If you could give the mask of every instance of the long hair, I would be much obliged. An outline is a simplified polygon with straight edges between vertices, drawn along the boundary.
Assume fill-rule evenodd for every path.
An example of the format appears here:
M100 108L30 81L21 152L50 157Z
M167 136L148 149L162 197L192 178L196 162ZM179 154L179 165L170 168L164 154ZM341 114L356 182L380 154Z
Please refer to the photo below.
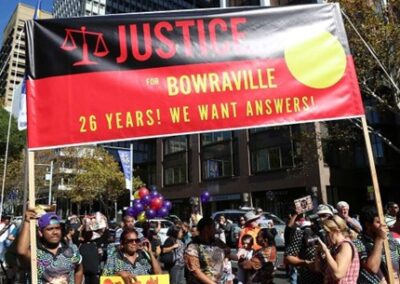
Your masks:
M270 228L263 228L259 231L258 235L261 236L264 241L267 242L268 246L273 246L277 245L275 243L276 230L274 230Z
M335 215L330 218L323 221L323 226L325 231L329 232L340 231L344 236L353 240L357 238L357 234L347 226L346 221L339 216Z

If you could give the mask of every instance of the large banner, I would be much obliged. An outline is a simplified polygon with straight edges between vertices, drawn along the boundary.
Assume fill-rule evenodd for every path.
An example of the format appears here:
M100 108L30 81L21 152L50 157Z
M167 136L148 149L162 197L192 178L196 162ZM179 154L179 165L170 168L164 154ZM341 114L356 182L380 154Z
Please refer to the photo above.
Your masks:
M339 9L337 3L273 8L237 8L112 15L95 17L37 20L28 22L26 27L28 72L28 146L32 149L180 134L297 123L312 121L356 117L364 113L355 71Z

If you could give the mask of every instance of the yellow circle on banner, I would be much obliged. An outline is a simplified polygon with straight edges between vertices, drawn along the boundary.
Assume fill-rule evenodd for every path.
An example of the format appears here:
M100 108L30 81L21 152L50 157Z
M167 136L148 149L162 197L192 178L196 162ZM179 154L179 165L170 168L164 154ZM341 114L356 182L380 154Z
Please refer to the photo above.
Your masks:
M286 48L284 54L286 63L291 73L298 81L307 86L318 89L322 89L330 87L337 83L343 76L346 68L346 54L340 42L330 32L323 32L317 34L310 38Z

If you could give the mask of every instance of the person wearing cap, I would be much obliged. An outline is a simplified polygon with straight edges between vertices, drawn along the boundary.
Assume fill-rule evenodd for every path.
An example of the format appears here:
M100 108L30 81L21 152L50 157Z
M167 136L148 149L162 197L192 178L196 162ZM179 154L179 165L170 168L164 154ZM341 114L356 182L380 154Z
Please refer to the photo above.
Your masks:
M349 216L349 204L345 201L341 201L337 203L336 208L340 217L345 220L348 227L357 233L359 233L362 231L362 227L361 225L356 219Z
M62 235L60 222L60 218L54 213L46 213L38 219L39 236L37 247L38 284L42 284L46 283L81 284L83 277L82 258L76 245L68 245L62 242ZM27 209L18 241L17 252L22 262L29 265L31 260L30 241L30 225L31 220L35 219L37 215L34 209Z
M242 237L247 234L252 236L253 238L253 244L252 248L255 252L256 251L262 248L261 247L257 242L256 240L259 230L260 232L260 228L258 224L258 220L259 220L261 216L260 215L256 215L253 211L249 211L244 215L245 221L245 227L240 231L238 243L238 248L242 248Z
M297 283L301 284L304 283L312 283L314 284L323 283L323 275L319 272L315 271L315 266L314 262L317 255L317 251L315 245L308 245L304 238L306 234L304 228L300 229L297 229L293 234L289 243L286 247L285 254L285 262L290 265L297 267L298 276L297 277ZM322 204L318 206L316 214L323 221L333 216L333 211L328 205Z

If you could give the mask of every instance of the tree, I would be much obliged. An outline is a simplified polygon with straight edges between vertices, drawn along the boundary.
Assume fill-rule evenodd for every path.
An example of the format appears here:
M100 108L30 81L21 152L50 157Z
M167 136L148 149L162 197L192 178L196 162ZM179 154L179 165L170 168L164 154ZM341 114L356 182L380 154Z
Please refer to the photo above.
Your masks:
M10 137L9 147L8 154L10 160L19 158L21 152L25 145L26 137L25 139L26 131L19 131L17 128L17 124L14 118L12 118ZM9 113L4 109L0 107L0 162L5 158L5 154L7 139L8 128L9 118Z
M389 110L398 114L400 111L400 90L397 84L400 82L400 21L400 1L388 0L386 6L384 6L384 1L373 1L341 0L340 2L345 18L345 23L351 50L354 58L362 93L367 98L373 98L382 109Z
M69 178L70 180L69 186L72 188L66 192L66 196L74 203L92 205L95 200L102 204L106 211L108 211L109 203L116 201L118 197L124 193L124 178L122 173L118 164L110 154L102 148L75 147L61 150L60 155L62 158L57 163L68 163L68 168L73 169Z

